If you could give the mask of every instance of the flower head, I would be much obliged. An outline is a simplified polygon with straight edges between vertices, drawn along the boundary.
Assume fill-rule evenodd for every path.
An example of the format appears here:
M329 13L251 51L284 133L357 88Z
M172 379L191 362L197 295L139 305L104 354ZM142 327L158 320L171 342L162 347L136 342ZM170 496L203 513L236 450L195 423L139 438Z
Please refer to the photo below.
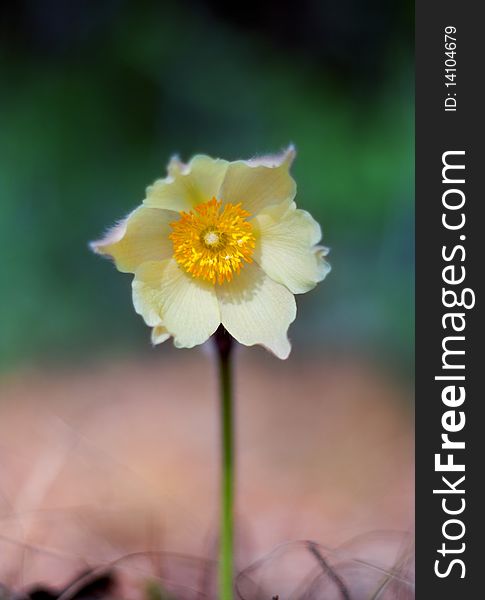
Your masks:
M221 323L234 338L244 345L262 344L281 358L286 358L291 350L286 331L297 315L294 294L307 292L326 276L330 269L325 259L328 249L317 245L322 237L319 225L307 212L295 207L296 184L288 171L296 153L291 146L281 155L231 162L198 154L186 166L175 157L169 164L167 177L149 186L143 203L101 240L91 244L94 251L113 258L119 271L133 273L133 300L135 309L152 329L152 342L158 344L173 336L176 347L192 347L206 341Z

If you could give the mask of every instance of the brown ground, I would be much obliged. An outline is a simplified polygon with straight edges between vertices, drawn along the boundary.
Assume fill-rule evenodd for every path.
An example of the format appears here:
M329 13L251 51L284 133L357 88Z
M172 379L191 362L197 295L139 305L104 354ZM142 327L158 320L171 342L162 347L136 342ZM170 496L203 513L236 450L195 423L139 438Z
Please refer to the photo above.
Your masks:
M59 585L88 565L97 565L134 551L159 549L213 558L217 527L218 407L215 375L208 352L180 352L169 349L142 359L68 370L30 370L3 376L0 409L0 580L17 588L39 580ZM327 361L324 357L280 362L259 350L243 351L238 355L237 382L239 563L246 565L286 540L312 539L333 547L361 533L388 530L410 531L412 524L413 468L411 415L406 391L376 369L352 359Z

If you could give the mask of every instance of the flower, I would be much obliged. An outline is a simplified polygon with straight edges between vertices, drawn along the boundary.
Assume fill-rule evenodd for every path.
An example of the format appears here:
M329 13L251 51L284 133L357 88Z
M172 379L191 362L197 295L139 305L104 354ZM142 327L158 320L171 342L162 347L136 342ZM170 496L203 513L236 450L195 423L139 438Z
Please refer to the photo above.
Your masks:
M173 336L175 346L189 348L205 342L216 330L221 323L236 340L245 345L261 344L284 360L292 349L286 333L297 315L294 294L306 293L328 274L330 267L325 259L328 249L318 245L321 238L321 228L308 212L295 208L296 183L289 172L295 153L293 146L279 155L234 162L197 155L186 165L174 157L169 163L167 176L148 187L143 203L101 240L90 244L94 251L113 258L119 271L135 274L132 286L134 308L152 329L152 342L158 345Z

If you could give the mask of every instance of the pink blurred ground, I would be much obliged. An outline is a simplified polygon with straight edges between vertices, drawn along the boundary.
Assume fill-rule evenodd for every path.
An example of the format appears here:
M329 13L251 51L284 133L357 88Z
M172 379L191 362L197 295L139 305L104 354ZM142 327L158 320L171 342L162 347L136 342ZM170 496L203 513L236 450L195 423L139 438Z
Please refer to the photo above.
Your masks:
M25 371L3 376L0 409L0 581L16 587L36 581L62 583L86 565L97 565L133 551L161 549L213 558L217 523L218 409L216 380L210 357L202 352L165 351L135 362L107 363L75 370ZM256 349L237 355L238 476L239 564L248 564L285 540L309 538L333 547L358 534L385 529L411 531L413 515L413 442L408 393L383 373L352 359L329 361L322 357L281 362Z

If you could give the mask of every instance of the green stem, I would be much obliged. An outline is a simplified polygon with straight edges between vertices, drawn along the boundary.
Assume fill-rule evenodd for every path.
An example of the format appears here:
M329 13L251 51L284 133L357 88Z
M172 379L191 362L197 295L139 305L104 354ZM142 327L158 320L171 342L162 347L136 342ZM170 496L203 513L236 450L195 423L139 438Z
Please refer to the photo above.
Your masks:
M219 359L219 368L221 403L221 430L222 452L221 503L220 541L219 562L219 600L233 600L233 582L234 572L233 557L234 535L233 509L234 497L234 451L232 383L231 354L233 339L221 326L217 331L214 337Z

